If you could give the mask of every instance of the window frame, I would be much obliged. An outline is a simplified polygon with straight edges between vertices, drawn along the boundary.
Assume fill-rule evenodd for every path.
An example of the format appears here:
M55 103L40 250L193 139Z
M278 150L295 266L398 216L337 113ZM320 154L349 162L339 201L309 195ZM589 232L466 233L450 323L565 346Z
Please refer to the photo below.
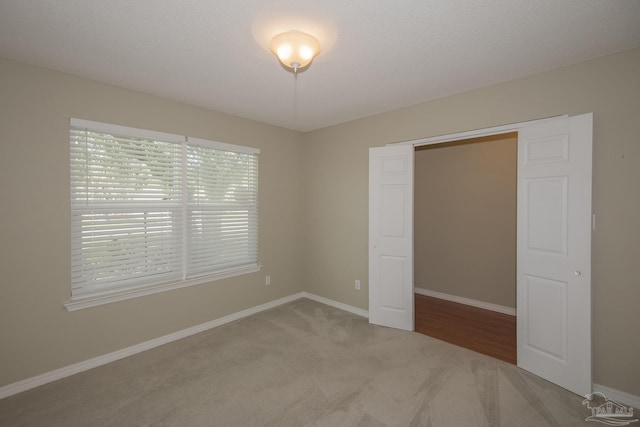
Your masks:
M182 171L180 177L182 188L179 213L182 217L182 224L179 231L180 235L178 249L181 253L181 279L159 282L146 281L139 283L113 284L101 289L92 288L88 285L84 287L71 286L71 298L65 305L67 311L72 311L156 293L215 281L260 271L262 266L258 263L258 226L259 220L258 199L259 195L258 188L259 183L258 172L259 156L260 150L256 148L167 133L74 118L70 118L69 127L69 145L71 151L73 128L84 128L90 132L175 143L181 145L181 163ZM247 243L255 249L255 258L250 257L250 262L241 265L218 268L213 272L187 277L187 236L190 230L187 220L189 208L189 194L187 190L187 149L191 146L244 154L255 155L253 201L248 205L254 208L253 219L246 224L255 227L255 233L247 237ZM73 162L70 156L70 202L72 227L71 232L71 246L80 245L81 240L73 235L73 217L83 210L73 203ZM74 255L71 254L71 265L74 265ZM248 209L247 218L251 216ZM107 213L109 208L103 208Z

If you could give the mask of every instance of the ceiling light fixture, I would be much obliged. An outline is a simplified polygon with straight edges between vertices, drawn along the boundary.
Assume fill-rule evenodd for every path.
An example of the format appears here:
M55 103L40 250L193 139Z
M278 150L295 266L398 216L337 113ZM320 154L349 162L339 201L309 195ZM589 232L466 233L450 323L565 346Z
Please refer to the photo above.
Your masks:
M297 30L293 30L276 35L271 41L270 46L271 51L277 56L279 60L286 69L291 70L295 74L309 65L315 56L317 56L320 50L320 45L318 40L312 35Z

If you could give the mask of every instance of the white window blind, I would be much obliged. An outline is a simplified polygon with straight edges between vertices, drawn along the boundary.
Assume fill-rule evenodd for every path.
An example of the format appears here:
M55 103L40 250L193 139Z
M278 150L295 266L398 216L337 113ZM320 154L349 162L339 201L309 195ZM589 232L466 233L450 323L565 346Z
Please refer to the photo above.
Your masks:
M70 132L72 279L72 300L129 291L142 288L187 281L195 277L206 278L220 273L241 272L244 267L257 265L258 149L75 119L71 119Z
M257 258L257 156L245 153L220 150L204 145L191 145L187 146L188 228L188 263L187 268L190 275L206 274L217 270L255 262Z

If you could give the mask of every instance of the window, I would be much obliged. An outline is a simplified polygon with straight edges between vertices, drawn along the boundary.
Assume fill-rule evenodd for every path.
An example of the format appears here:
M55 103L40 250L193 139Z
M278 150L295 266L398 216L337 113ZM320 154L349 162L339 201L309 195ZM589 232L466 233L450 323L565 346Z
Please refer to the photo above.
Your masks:
M71 118L70 135L72 282L72 297L67 309L74 309L259 270L257 255L258 149Z

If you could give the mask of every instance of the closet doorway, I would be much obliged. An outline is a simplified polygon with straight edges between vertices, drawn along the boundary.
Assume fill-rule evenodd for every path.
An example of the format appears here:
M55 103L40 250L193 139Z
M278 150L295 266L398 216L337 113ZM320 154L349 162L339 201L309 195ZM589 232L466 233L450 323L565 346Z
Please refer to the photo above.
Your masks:
M517 360L516 337L516 259L517 213L517 132L416 147L414 177L414 257L415 331L515 364Z

